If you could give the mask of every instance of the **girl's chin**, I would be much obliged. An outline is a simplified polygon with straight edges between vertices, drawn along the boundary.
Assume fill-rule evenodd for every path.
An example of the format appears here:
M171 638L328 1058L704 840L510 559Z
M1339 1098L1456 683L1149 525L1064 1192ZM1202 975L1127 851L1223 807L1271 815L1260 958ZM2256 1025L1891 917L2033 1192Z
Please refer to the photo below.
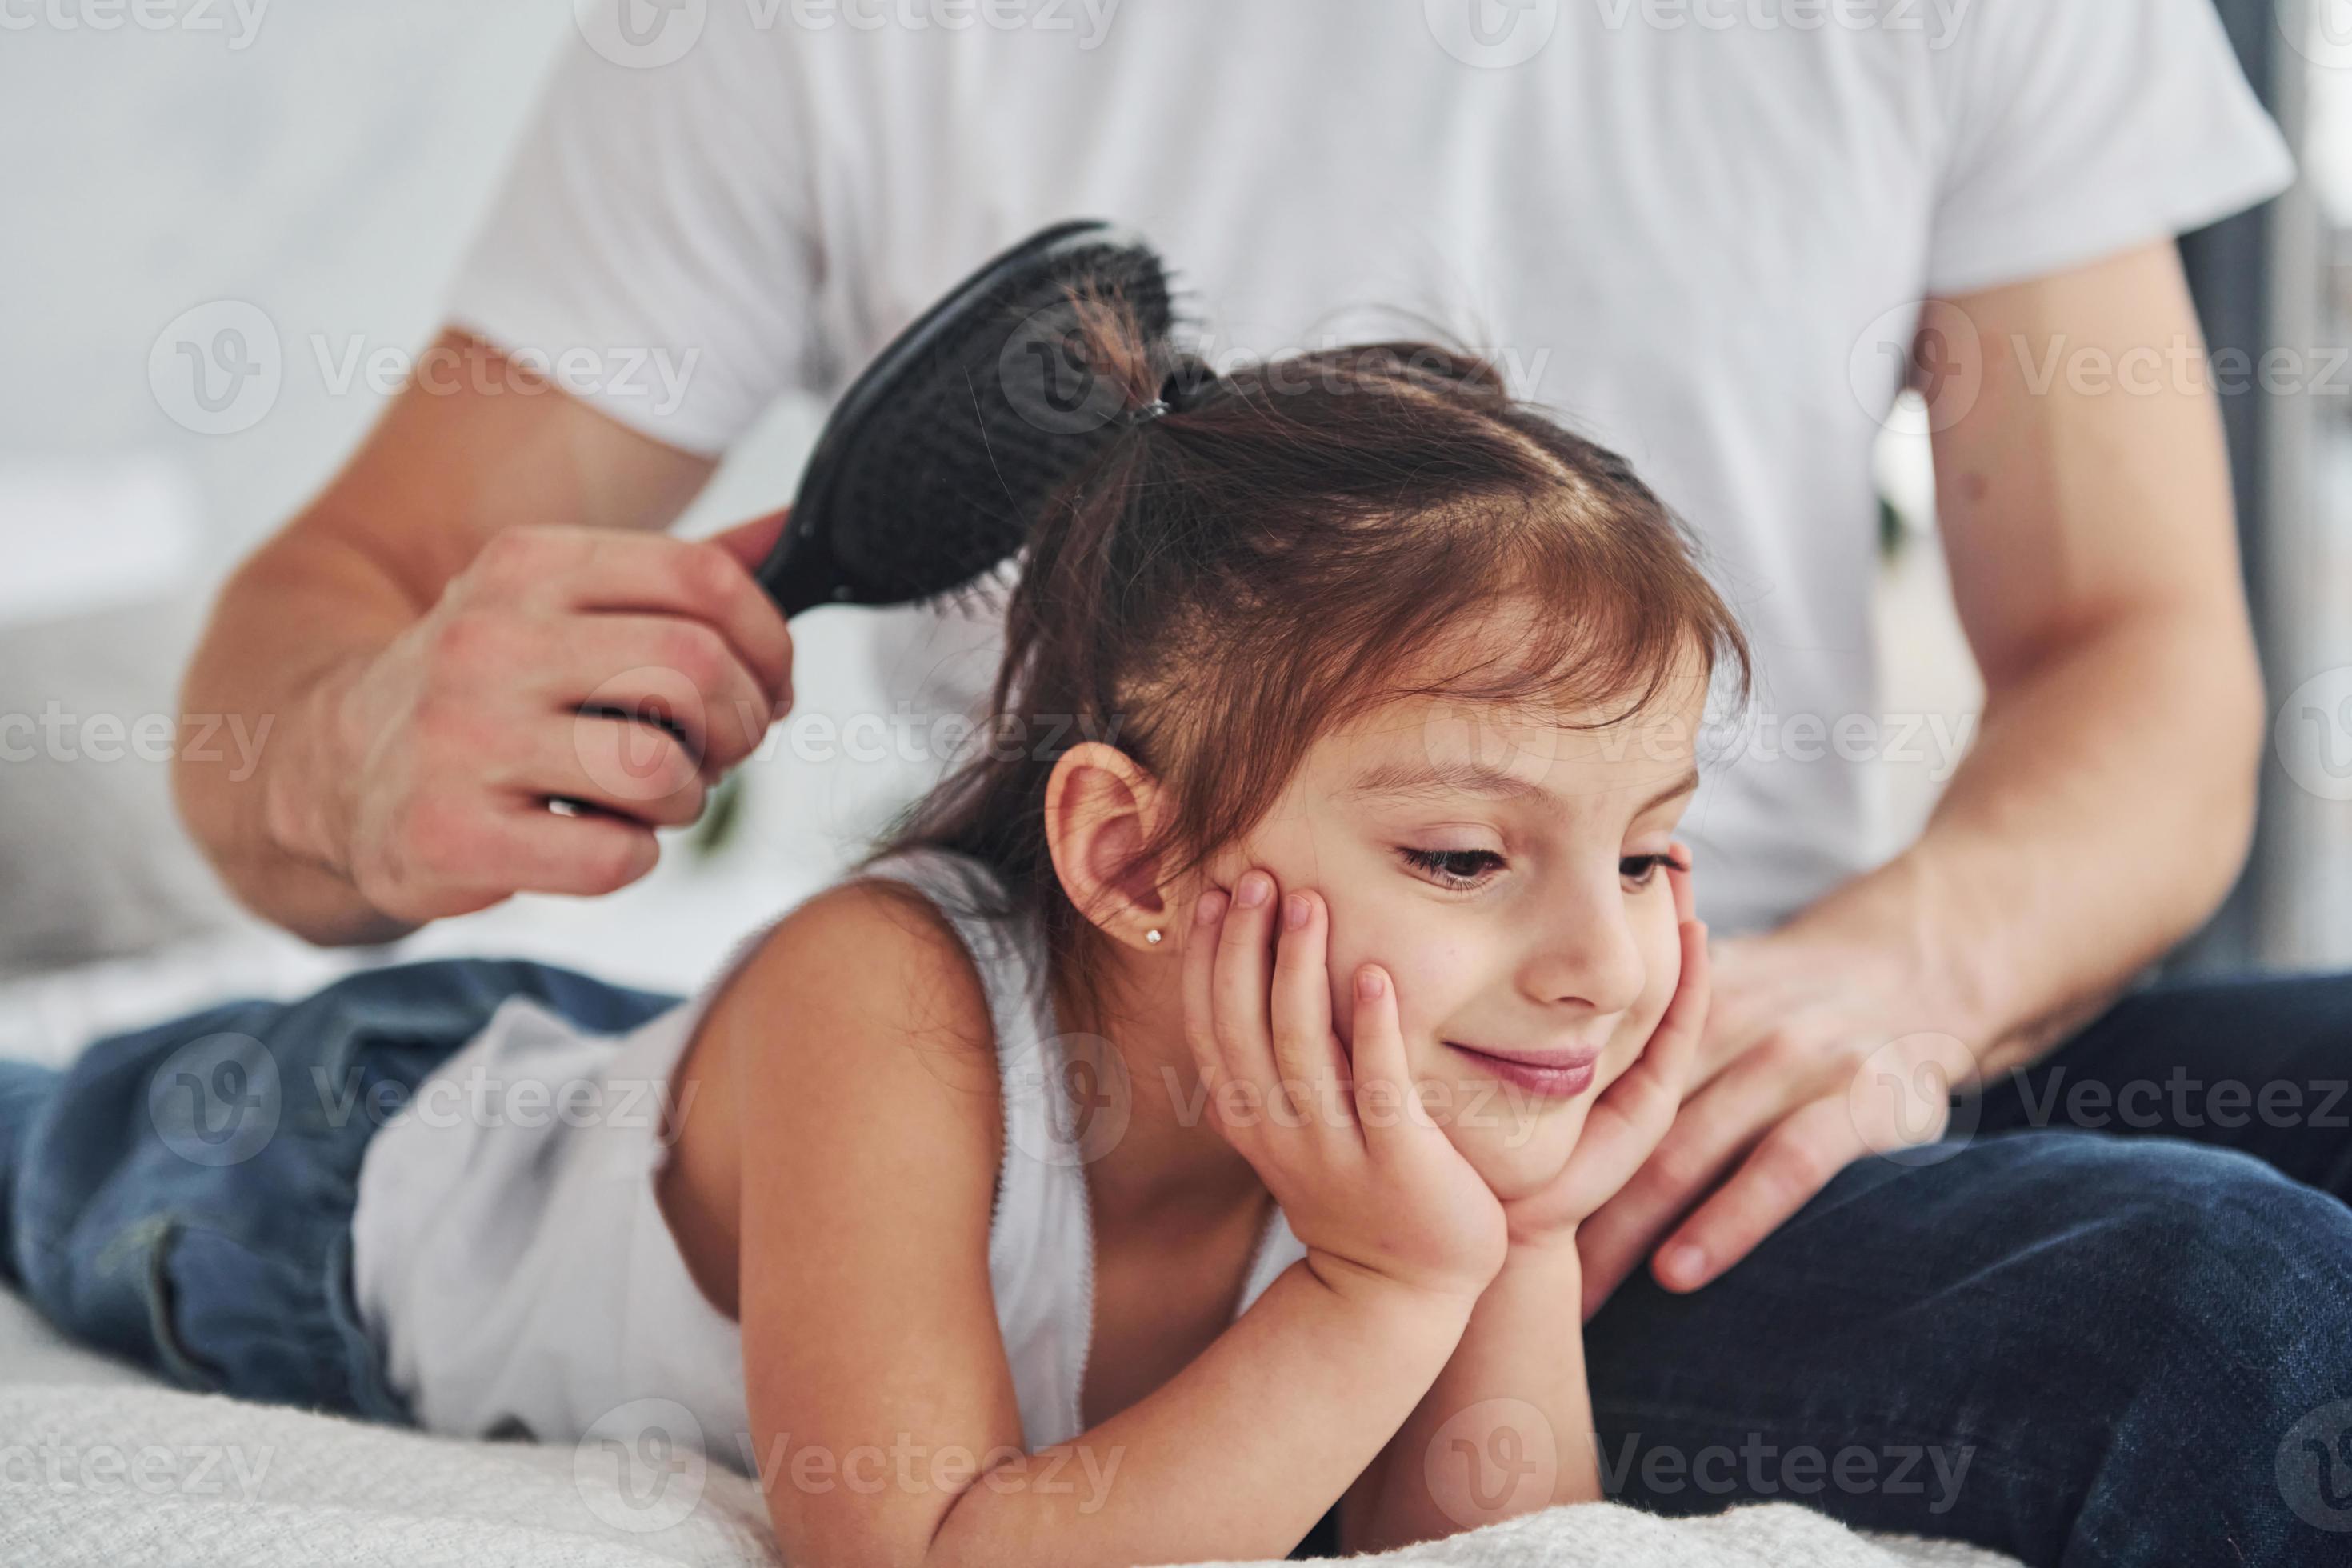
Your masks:
M1451 1141L1500 1199L1510 1201L1539 1192L1559 1174L1581 1132L1593 1097L1591 1092L1562 1100L1517 1091L1486 1078L1449 1076L1423 1078L1421 1088L1432 1115L1438 1117Z
M1573 1137L1562 1137L1551 1128L1541 1128L1522 1141L1513 1142L1506 1136L1491 1136L1485 1129L1456 1140L1456 1147L1497 1197L1507 1203L1528 1197L1543 1190L1560 1174L1573 1148Z

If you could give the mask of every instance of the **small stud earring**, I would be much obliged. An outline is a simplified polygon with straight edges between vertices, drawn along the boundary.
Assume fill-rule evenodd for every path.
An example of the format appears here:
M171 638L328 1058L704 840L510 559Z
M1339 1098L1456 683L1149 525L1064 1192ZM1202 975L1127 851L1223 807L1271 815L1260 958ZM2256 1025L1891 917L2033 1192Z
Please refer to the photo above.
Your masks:
M1148 943L1156 945L1161 942L1163 934L1160 930L1154 929L1147 931L1145 939Z

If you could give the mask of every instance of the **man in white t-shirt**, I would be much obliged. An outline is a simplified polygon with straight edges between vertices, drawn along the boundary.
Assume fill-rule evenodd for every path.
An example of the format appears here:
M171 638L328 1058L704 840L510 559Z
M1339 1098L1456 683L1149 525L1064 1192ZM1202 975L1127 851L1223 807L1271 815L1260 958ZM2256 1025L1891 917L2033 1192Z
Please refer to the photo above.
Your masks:
M2006 1198L1958 1195L1978 1157L1853 1162L1943 1131L1887 1125L1848 1084L1935 1063L1997 1083L2104 1012L2107 1037L2145 1045L2151 1021L2107 1004L2220 900L2245 853L2265 715L2238 568L2223 446L2173 237L2278 193L2294 172L2204 0L686 0L590 2L450 301L448 334L341 478L231 582L185 690L190 711L277 713L278 742L254 781L183 758L185 814L241 897L315 941L373 941L525 890L608 891L651 867L654 826L684 822L760 736L715 732L675 794L613 816L549 815L542 796L601 796L573 739L573 703L641 665L693 668L711 712L782 711L791 644L750 576L775 520L694 544L663 533L728 448L780 394L829 390L976 261L1055 219L1103 215L1148 234L1180 268L1213 360L1357 339L1410 312L1464 333L1584 432L1622 451L1692 526L1757 645L1762 720L1780 737L1717 771L1686 818L1720 943L1703 1071L1665 1147L1584 1236L1596 1414L1654 1442L1983 1442L2010 1465L1950 1516L1895 1484L1815 1498L1846 1518L2042 1549L2102 1510L2305 1528L2260 1499L2224 1503L2123 1465L2124 1387L2147 1355L2221 1352L2079 1328L2066 1353L2116 1377L2076 1389L2028 1332L2003 1348L1998 1280L2045 1306L2063 1285L2022 1260L2062 1209L2137 1193L2132 1245L2160 1243L2254 1162L2164 1176L2125 1162L2095 1182L2053 1153L2009 1172ZM1931 394L1941 516L1958 607L1990 693L1976 744L1925 834L1890 859L1873 846L1866 754L1838 721L1874 714L1873 442L1907 373ZM2286 1385L2233 1393L2230 1486L2269 1467ZM1640 1466L1612 1489L1683 1511L1773 1489L1669 1487ZM686 368L683 376L571 377L565 353ZM2052 1426L1990 1384L2035 1381L2074 1407ZM2212 1279L2174 1277L2168 1312L2218 1311ZM2336 1163L2303 1145L2263 1155L2306 1182ZM2347 1016L2333 992L2303 999L2304 1040ZM1766 1310L1810 1289L1832 1337ZM2086 357L2143 376L2046 375ZM509 396L536 368L569 391ZM1880 1294L1826 1291L1845 1268Z

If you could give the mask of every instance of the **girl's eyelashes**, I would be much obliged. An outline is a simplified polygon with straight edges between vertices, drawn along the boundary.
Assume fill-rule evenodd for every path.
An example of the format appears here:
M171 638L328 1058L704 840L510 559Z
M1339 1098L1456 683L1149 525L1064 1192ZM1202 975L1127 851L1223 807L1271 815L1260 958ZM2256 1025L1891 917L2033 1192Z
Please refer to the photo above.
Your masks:
M1465 890L1481 885L1488 879L1480 868L1500 868L1503 857L1490 850L1477 849L1431 850L1406 847L1398 851L1404 859L1444 886L1455 890Z
M1486 849L1424 849L1407 847L1399 850L1404 859L1444 887L1455 890L1467 890L1482 885L1490 879L1490 871L1504 865L1503 856ZM1670 866L1687 872L1687 865L1669 852L1620 858L1620 877L1637 889L1651 886L1661 868Z
M1668 866L1685 871L1689 868L1678 858L1669 853L1655 853L1620 858L1620 876L1636 887L1646 887L1654 880L1659 869Z

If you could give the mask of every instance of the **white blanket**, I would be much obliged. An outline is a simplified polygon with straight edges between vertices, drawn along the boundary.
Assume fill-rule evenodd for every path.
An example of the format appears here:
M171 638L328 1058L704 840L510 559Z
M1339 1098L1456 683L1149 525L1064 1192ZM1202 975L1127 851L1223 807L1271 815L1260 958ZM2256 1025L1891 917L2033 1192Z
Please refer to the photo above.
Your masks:
M656 1470L590 1447L458 1442L291 1410L147 1386L0 1385L0 1562L67 1568L219 1563L243 1568L651 1568L656 1564L772 1568L779 1563L756 1487L730 1469L692 1461ZM1991 1568L2009 1561L1957 1545L1859 1535L1791 1503L1754 1504L1706 1518L1666 1521L1618 1504L1561 1507L1365 1562L1467 1568L1538 1563L1596 1568L1907 1568L1923 1563Z
M168 1390L131 1368L61 1342L20 1300L0 1290L0 1563L87 1568L225 1564L246 1568L781 1568L755 1485L724 1467L658 1453L617 1454L603 1447L463 1442L289 1409ZM1573 1568L2009 1568L2011 1560L1954 1544L1859 1534L1791 1502L1744 1506L1709 1518L1667 1521L1609 1502L1559 1508L1365 1562L1461 1568L1540 1563Z

